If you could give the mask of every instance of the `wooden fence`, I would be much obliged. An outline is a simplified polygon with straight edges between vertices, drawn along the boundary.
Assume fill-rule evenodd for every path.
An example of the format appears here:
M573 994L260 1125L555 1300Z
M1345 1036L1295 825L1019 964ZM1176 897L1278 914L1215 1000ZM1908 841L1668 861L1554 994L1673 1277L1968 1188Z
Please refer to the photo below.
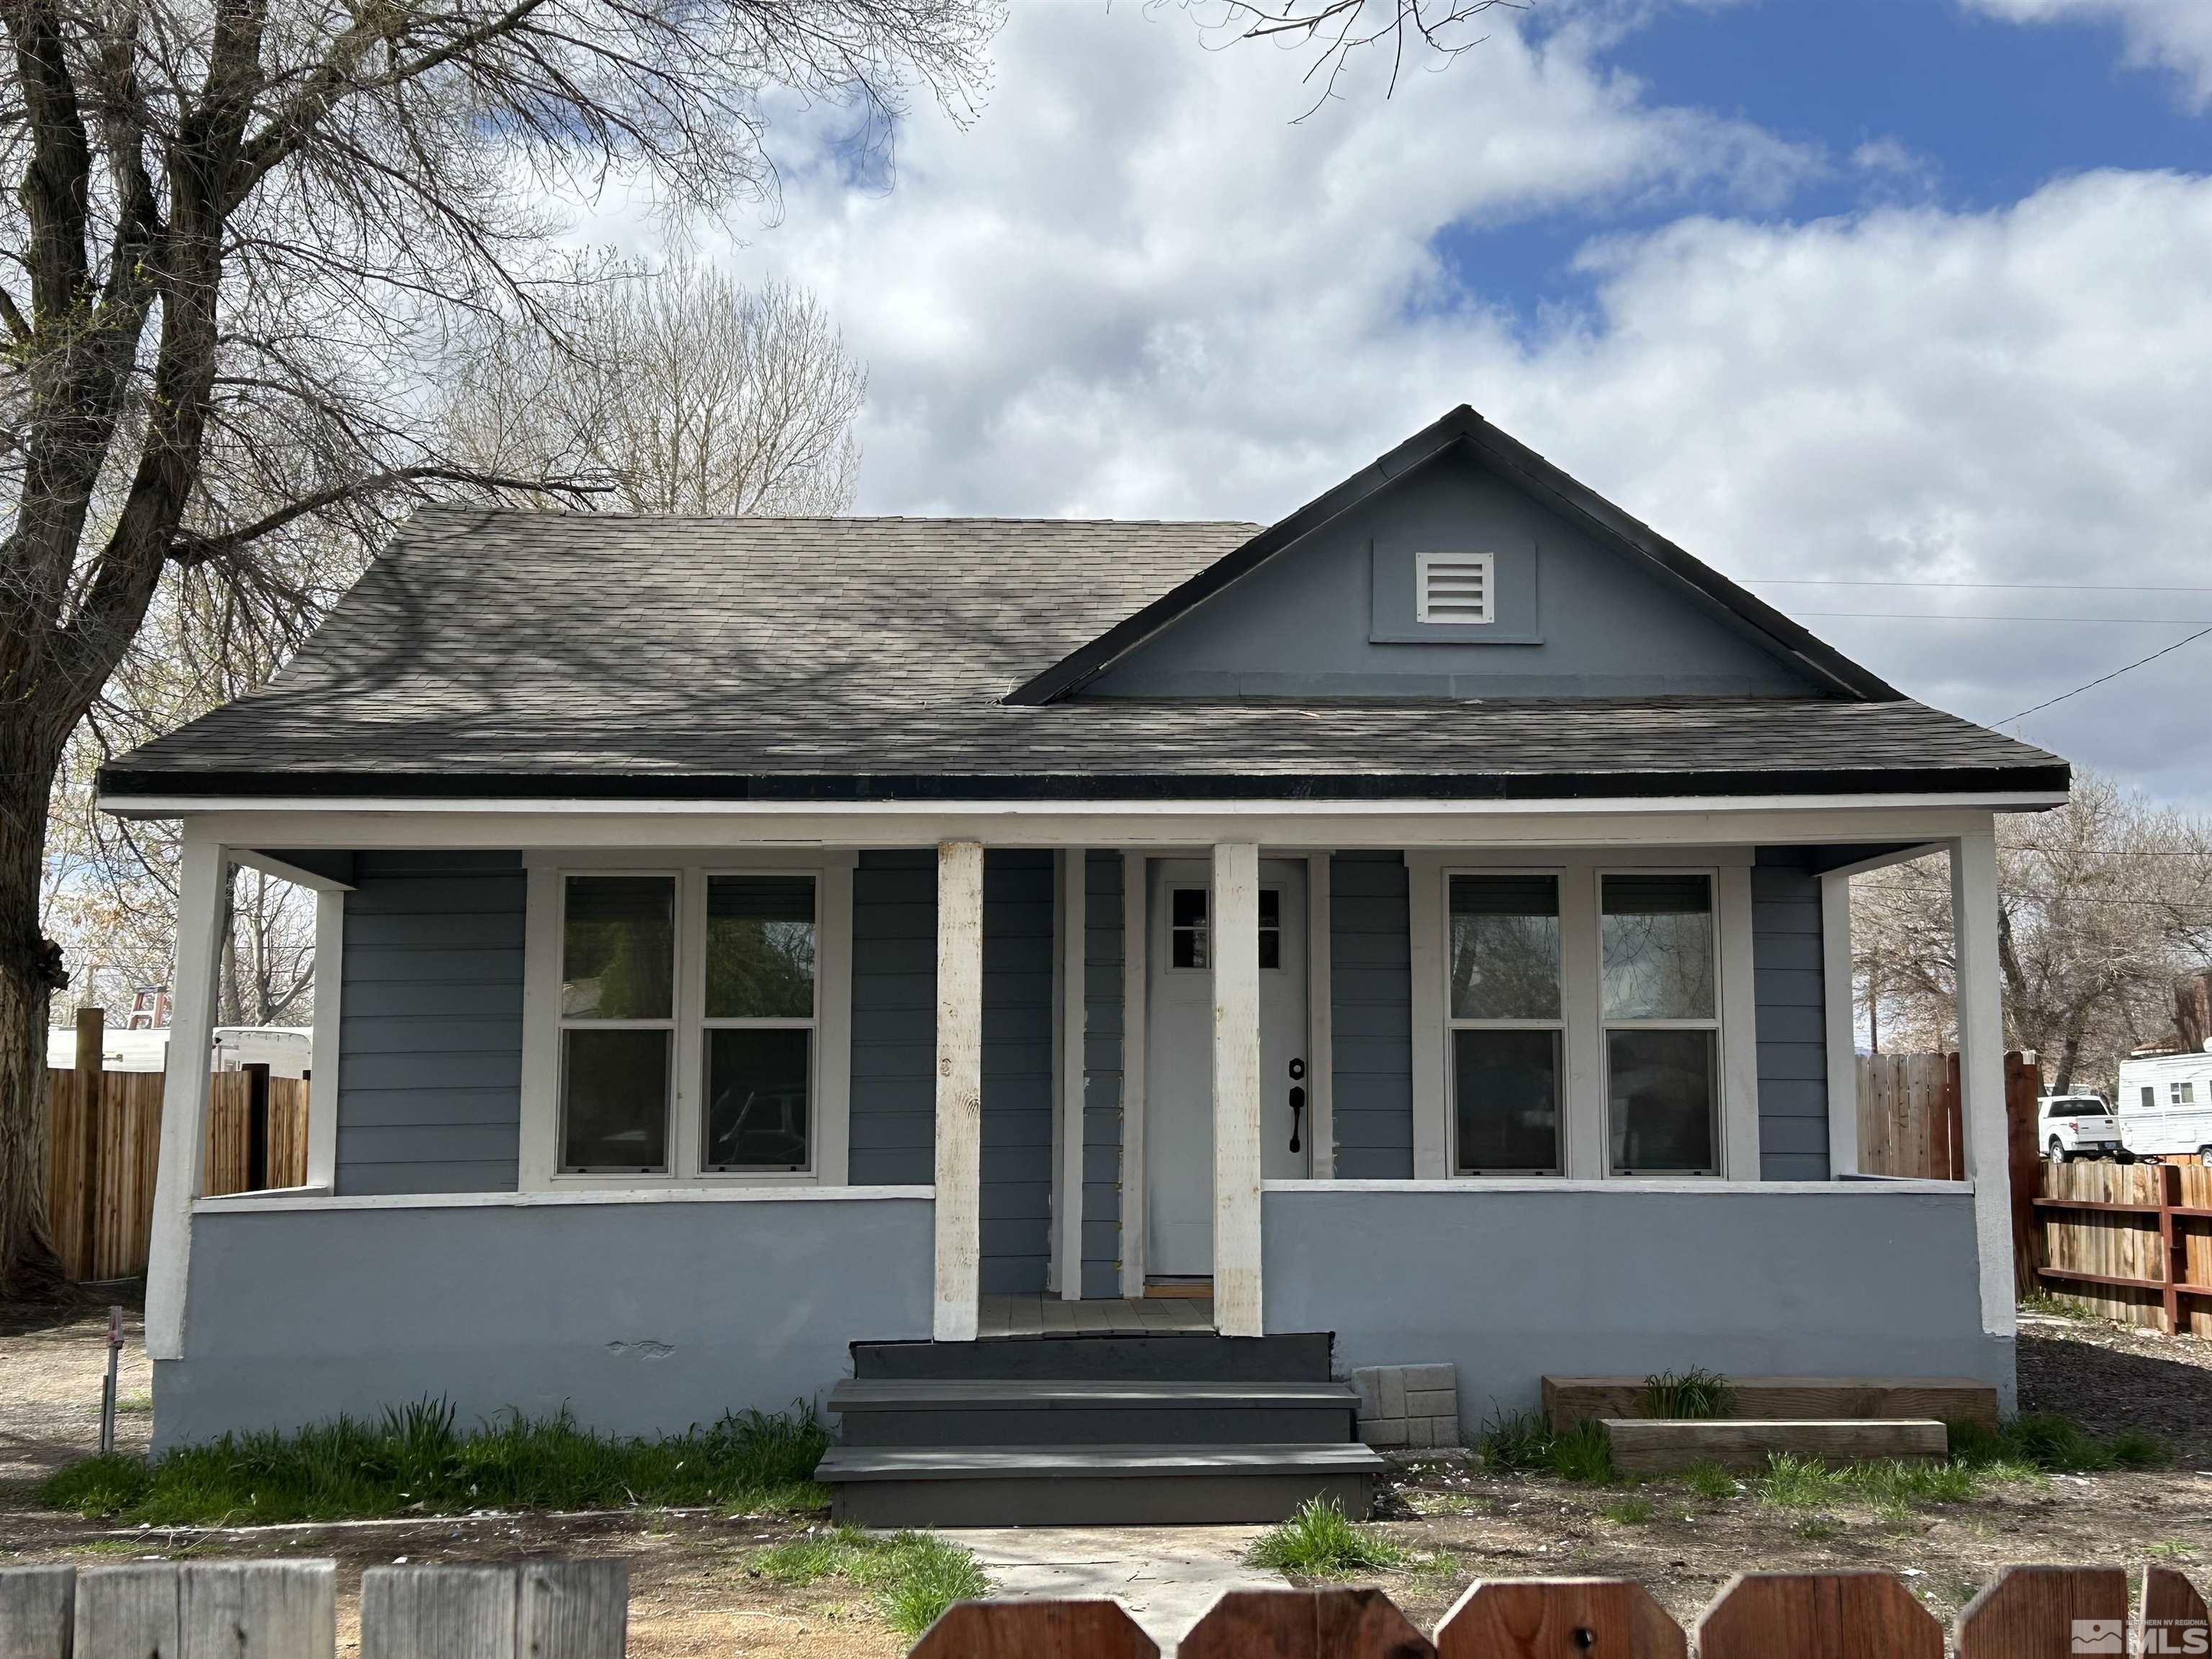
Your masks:
M82 1281L126 1278L144 1273L149 1257L165 1075L161 1073L57 1069L48 1070L48 1221L69 1275ZM306 1181L309 1083L304 1079L266 1078L265 1112L255 1097L264 1074L244 1070L212 1073L203 1191L212 1194L302 1184ZM86 1122L88 1080L97 1089L94 1122ZM94 1205L88 1255L87 1201Z
M1957 1055L1943 1054L1877 1054L1856 1056L1859 1164L1862 1173L1889 1176L1964 1180L1965 1160Z
M2117 1321L2167 1331L2212 1336L2212 1168L2197 1164L2129 1164L2101 1162L2045 1164L2036 1199L2037 1271L2045 1287Z
M1427 1636L1376 1589L1239 1590L1224 1593L1180 1644L1183 1659L1686 1659L1691 1634L1703 1659L1944 1659L1944 1629L1899 1579L1887 1573L1741 1574L1722 1591L1686 1633L1639 1584L1613 1579L1541 1579L1479 1582ZM148 1654L267 1654L273 1659L331 1659L336 1650L336 1567L331 1561L246 1561L0 1569L0 1651L12 1659L143 1659ZM489 1565L395 1565L368 1568L361 1589L361 1659L620 1659L626 1644L628 1567L620 1560ZM1954 1634L1957 1659L2053 1659L2079 1654L2205 1654L2212 1630L2204 1600L2180 1571L2151 1565L2136 1608L2124 1567L2006 1568L1960 1612ZM961 1602L946 1610L911 1650L910 1659L1158 1659L1158 1650L1117 1601L1097 1600Z

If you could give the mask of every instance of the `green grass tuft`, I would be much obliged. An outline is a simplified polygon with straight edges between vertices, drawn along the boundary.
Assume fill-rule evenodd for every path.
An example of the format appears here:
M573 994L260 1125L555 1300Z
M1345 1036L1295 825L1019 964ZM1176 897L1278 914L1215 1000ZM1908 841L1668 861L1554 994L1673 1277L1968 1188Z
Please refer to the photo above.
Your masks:
M1716 1462L1699 1462L1683 1470L1679 1478L1697 1496L1715 1501L1737 1495L1739 1483L1732 1474Z
M1510 1471L1547 1472L1581 1484L1602 1484L1614 1478L1610 1448L1601 1425L1586 1419L1562 1436L1553 1437L1540 1413L1526 1412L1486 1419L1477 1440L1480 1455L1486 1467Z
M1253 1565L1318 1577L1340 1577L1401 1565L1407 1552L1382 1534L1350 1522L1334 1501L1310 1498L1291 1517L1271 1528L1255 1541L1248 1558Z
M1605 1484L1615 1477L1609 1441L1601 1425L1595 1420L1585 1420L1551 1443L1544 1456L1544 1467L1561 1478L1580 1484Z
M1736 1391L1725 1376L1694 1366L1686 1372L1661 1371L1645 1378L1644 1414L1652 1419L1708 1419L1728 1418L1733 1414L1736 1402Z
M1605 1519L1620 1525L1642 1525L1649 1523L1655 1516L1656 1505L1652 1498L1642 1492L1631 1492L1606 1505L1601 1511Z
M811 1479L828 1438L809 1407L774 1416L753 1412L726 1417L711 1428L647 1440L603 1437L579 1428L564 1414L538 1420L509 1415L467 1434L458 1431L451 1405L428 1400L390 1411L378 1425L343 1418L294 1432L234 1436L167 1452L150 1465L120 1456L82 1460L52 1475L37 1491L40 1504L93 1517L161 1526L264 1523L464 1512L482 1509L580 1510L669 1505L809 1510L823 1508L827 1495Z
M833 1577L871 1591L887 1621L908 1642L917 1638L953 1601L987 1597L990 1583L969 1551L932 1534L908 1531L885 1536L870 1534L848 1525L792 1539L761 1553L752 1562L756 1570L779 1584L809 1585Z
M2142 1431L2130 1429L2100 1438L2060 1413L2026 1413L2001 1425L1995 1432L1968 1423L1949 1425L1950 1447L1954 1460L1991 1474L1994 1478L2020 1477L2025 1472L2094 1473L2118 1469L2159 1468L2170 1462L2170 1450L2161 1440Z

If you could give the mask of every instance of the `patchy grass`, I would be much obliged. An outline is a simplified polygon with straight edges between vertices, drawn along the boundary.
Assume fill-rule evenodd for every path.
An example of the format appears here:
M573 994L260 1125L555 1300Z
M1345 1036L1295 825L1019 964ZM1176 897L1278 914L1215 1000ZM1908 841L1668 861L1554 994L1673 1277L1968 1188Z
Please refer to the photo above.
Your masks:
M1271 1528L1255 1541L1248 1558L1253 1565L1316 1577L1340 1577L1405 1565L1407 1553L1382 1532L1351 1522L1334 1503L1309 1499L1291 1517Z
M2161 1468L2171 1461L2169 1449L2156 1437L2138 1430L2123 1430L2109 1437L2096 1437L2067 1417L2052 1413L2027 1413L2005 1423L1994 1433L1971 1424L1954 1424L1948 1428L1953 1460L1987 1470L2008 1467L2050 1472L2088 1473Z
M1620 1525L1644 1525L1650 1522L1656 1515L1656 1504L1651 1498L1641 1492L1631 1492L1605 1506L1601 1511L1606 1520Z
M833 1577L872 1592L883 1615L906 1640L915 1640L954 1601L988 1596L989 1583L970 1551L932 1534L908 1531L886 1536L872 1535L848 1525L790 1540L761 1553L753 1561L754 1569L777 1583L804 1587Z
M1646 1377L1644 1402L1645 1416L1656 1419L1723 1419L1733 1415L1736 1402L1736 1391L1725 1376L1694 1366L1686 1372L1660 1371Z
M2021 1297L2019 1310L2080 1322L2094 1322L2099 1316L2077 1300L2039 1289Z
M1546 1472L1579 1484L1603 1484L1614 1478L1610 1448L1601 1427L1594 1420L1585 1420L1564 1435L1553 1437L1541 1414L1528 1411L1486 1419L1479 1437L1479 1451L1486 1467L1507 1471Z
M605 1437L579 1428L563 1414L547 1419L508 1417L468 1433L457 1431L453 1406L426 1400L369 1424L343 1418L294 1432L237 1436L170 1451L151 1464L125 1455L87 1458L58 1471L37 1489L40 1504L91 1517L159 1525L241 1524L465 1512L482 1509L574 1510L682 1505L810 1511L825 1506L826 1494L811 1479L828 1438L809 1407L773 1416L754 1412L726 1417L711 1428L652 1440Z
M1692 1465L1677 1477L1693 1494L1710 1501L1717 1501L1737 1495L1741 1487L1735 1476L1716 1462L1703 1462Z

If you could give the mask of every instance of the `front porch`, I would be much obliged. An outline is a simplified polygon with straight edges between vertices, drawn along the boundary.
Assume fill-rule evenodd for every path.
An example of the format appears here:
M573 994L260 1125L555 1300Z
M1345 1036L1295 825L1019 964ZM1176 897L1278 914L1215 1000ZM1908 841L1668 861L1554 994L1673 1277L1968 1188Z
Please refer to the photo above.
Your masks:
M978 1340L1071 1335L1131 1335L1214 1331L1212 1299L1208 1296L1183 1296L1127 1298L1116 1297L1072 1301L1055 1295L984 1294L980 1300Z

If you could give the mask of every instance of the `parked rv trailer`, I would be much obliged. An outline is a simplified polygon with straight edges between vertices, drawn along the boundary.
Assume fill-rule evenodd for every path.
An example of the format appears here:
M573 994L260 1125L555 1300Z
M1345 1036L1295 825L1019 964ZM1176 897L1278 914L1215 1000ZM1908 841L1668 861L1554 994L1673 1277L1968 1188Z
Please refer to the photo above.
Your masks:
M2118 1109L2124 1146L2136 1156L2157 1157L2199 1153L2212 1162L2212 1052L2127 1060L2120 1066Z

